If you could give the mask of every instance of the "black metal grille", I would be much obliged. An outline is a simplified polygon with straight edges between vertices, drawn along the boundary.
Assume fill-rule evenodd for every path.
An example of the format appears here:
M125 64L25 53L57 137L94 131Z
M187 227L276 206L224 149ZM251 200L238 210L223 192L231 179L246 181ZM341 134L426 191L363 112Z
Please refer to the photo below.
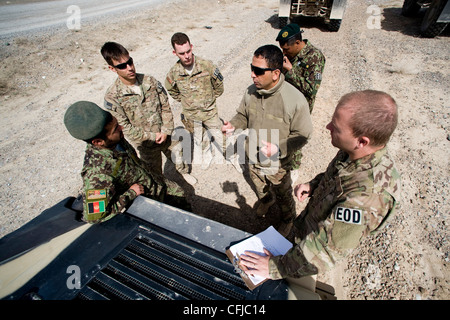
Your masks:
M190 299L201 300L221 300L225 299L240 300L244 299L248 296L249 291L245 284L229 262L225 255L187 239L163 230L141 228L138 234L99 272L81 290L75 298L79 299L100 300L104 299L113 300L179 300Z

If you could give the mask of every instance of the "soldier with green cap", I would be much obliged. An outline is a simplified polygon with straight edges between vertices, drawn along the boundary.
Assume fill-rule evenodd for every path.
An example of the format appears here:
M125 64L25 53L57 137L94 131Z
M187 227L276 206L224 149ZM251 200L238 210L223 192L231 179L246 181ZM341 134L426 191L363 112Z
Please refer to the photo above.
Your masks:
M302 38L302 31L297 24L289 24L280 31L276 39L279 43L285 57L283 65L283 71L286 81L290 83L304 94L309 104L310 112L312 112L314 105L316 95L321 83L322 75L325 65L325 57L319 49L312 45L310 41Z
M320 86L325 63L325 58L321 51L311 44L311 42L302 38L302 31L297 24L292 23L284 27L279 33L276 39L279 43L280 47L285 55L283 65L283 72L285 76L285 80L290 83L300 91L304 95L308 102L310 112L312 112L317 92ZM293 181L294 183L298 175L297 169L300 167L302 156L301 150L298 150L294 153L292 163Z
M331 144L340 150L325 170L308 183L299 185L294 189L299 202L309 197L309 202L303 211L294 221L295 245L285 255L273 256L267 250L265 258L249 252L240 258L244 266L252 267L251 273L273 279L288 278L299 278L327 271L338 261L348 255L365 237L376 234L383 228L399 207L401 180L393 160L388 152L387 144L396 127L398 119L397 105L392 97L386 93L373 90L366 90L347 94L340 99L330 122L326 127L331 132Z
M70 106L64 115L64 124L71 135L75 138L87 142L83 167L81 174L83 181L83 220L90 223L96 223L105 221L124 211L138 195L142 195L190 211L191 207L185 199L183 190L175 183L166 179L162 180L159 176L154 177L149 174L138 157L134 149L124 138L122 128L115 117L92 102L84 101L79 101Z

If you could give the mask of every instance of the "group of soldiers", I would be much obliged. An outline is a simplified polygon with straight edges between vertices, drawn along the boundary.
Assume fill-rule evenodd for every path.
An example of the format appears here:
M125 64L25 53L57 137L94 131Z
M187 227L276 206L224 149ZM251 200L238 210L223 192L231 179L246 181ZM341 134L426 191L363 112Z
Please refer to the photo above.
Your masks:
M167 74L164 86L152 76L137 73L132 58L123 46L114 42L106 42L100 50L109 68L119 76L106 93L103 108L89 101L79 101L70 106L64 117L66 128L73 137L87 142L83 168L81 173L83 180L83 219L90 223L103 222L126 210L137 196L142 195L190 211L190 206L181 187L165 177L162 167L162 154L175 163L175 168L193 186L197 181L190 173L190 159L186 159L181 142L173 138L174 121L167 94L182 105L181 122L192 137L196 128L201 127L201 137L196 142L204 154L211 154L214 144L226 147L226 138L247 129L245 156L222 154L241 173L241 164L246 164L258 198L254 207L256 220L263 217L276 202L281 210L281 220L277 231L286 236L290 233L295 236L295 246L283 256L272 256L269 251L263 256L248 252L241 257L241 266L249 273L272 279L287 278L299 278L325 271L359 244L363 237L378 231L399 206L399 175L386 149L386 145L397 124L397 107L393 98L384 92L369 90L348 93L340 99L330 122L326 128L331 132L331 142L339 151L326 170L308 183L293 187L291 172L299 170L302 155L301 150L310 138L313 127L311 117L317 92L321 84L325 61L322 52L301 36L303 32L297 24L289 24L280 31L276 40L280 45L263 45L255 51L250 65L253 84L247 88L234 116L229 120L219 119L216 100L224 91L223 77L217 65L193 54L193 46L186 34L178 32L173 35L171 41L174 53L179 59ZM306 208L297 216L294 196L300 201L310 198ZM212 159L204 156L206 164Z

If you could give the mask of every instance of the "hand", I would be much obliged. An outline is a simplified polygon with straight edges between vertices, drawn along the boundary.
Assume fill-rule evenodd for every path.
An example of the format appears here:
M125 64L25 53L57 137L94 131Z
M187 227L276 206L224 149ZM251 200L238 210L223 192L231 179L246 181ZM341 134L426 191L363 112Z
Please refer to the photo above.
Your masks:
M262 140L263 147L260 150L265 157L270 158L272 155L277 154L279 149L277 145L266 141Z
M155 142L158 144L162 144L167 138L167 134L163 133L156 133L156 138Z
M222 134L223 133L228 135L231 134L235 131L235 127L229 122L227 121L222 122L225 124L221 127Z
M130 187L130 191L131 190L135 191L136 195L139 195L144 193L144 187L142 185L138 184L134 184Z
M245 273L251 275L257 275L265 278L269 278L269 259L273 256L268 250L264 248L264 253L267 255L263 256L252 252L247 251L242 255L240 257L240 265L242 266Z
M285 56L284 55L283 62L283 69L287 70L288 71L292 69L292 65L289 59Z
M301 185L297 185L294 189L294 192L298 200L302 202L303 201L308 197L310 196L310 184L299 184Z

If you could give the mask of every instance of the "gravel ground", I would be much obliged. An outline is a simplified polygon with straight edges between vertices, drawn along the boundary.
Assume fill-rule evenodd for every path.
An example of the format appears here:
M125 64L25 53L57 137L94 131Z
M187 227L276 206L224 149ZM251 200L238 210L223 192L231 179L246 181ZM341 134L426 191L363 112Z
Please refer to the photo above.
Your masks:
M105 41L118 41L128 48L135 61L138 72L148 73L163 81L167 72L177 59L171 54L170 37L176 31L186 32L190 37L197 55L210 59L218 64L225 78L225 92L218 100L220 117L228 120L233 116L246 87L251 84L249 65L254 50L261 45L274 43L278 30L277 16L278 2L271 0L224 1L189 0L167 2L148 10L130 11L118 17L102 19L83 24L80 30L72 31L62 27L2 38L0 42L0 187L0 237L10 233L64 198L77 195L81 185L80 173L85 144L73 139L65 130L62 121L67 106L78 100L89 100L101 105L104 93L115 77L107 68L99 52ZM449 125L449 43L448 31L433 40L419 37L420 18L405 18L400 15L402 1L367 1L349 0L340 32L328 32L320 19L302 19L297 21L305 31L304 36L323 51L327 59L323 80L312 116L314 125L314 135L304 150L304 158L297 182L305 182L324 170L337 151L330 144L329 134L325 128L340 97L347 92L369 88L387 91L397 100L400 112L399 126L390 143L390 150L403 177L402 208L383 232L367 239L331 272L319 275L318 279L335 287L338 299L431 299L449 299L449 208L448 203L450 130ZM278 222L278 209L275 205L265 219L257 219L251 208L257 199L245 175L240 174L229 164L215 163L205 170L194 163L192 173L199 181L193 188L185 185L195 213L252 233L258 232ZM366 11L371 4L380 9L381 29L369 29L367 22L372 15ZM180 125L180 105L171 99L176 125ZM179 179L168 163L165 168L168 177ZM297 203L298 213L305 204Z

